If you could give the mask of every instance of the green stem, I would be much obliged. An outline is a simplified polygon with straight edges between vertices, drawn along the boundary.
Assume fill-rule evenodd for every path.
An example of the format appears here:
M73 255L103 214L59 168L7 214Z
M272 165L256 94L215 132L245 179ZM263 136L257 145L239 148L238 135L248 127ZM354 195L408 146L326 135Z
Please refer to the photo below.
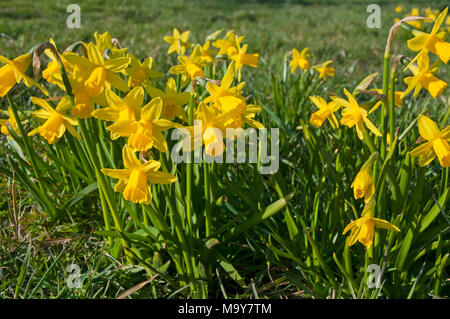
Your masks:
M382 158L384 158L386 153L387 128L386 117L388 109L388 106L385 100L382 104L381 115L381 122L382 136L381 148L380 153ZM383 93L387 100L388 96L389 73L389 67L390 53L386 52L384 56L383 71L383 83L382 87Z
M194 150L192 149L189 155L190 158L186 166L186 210L188 222L189 232L192 233L192 178L193 158ZM188 125L191 126L194 124L194 92L191 92L188 112L189 120Z
M56 211L51 202L46 188L43 182L43 179L34 157L36 153L32 152L29 142L28 136L25 131L20 120L17 109L15 103L11 99L10 95L7 92L6 96L9 104L13 112L14 117L20 131L28 158L30 159L35 177L38 181L39 187L44 198L43 199L48 209L50 214L53 218L56 217Z
M203 162L204 174L204 181L205 203L205 215L206 233L206 237L210 236L212 232L212 227L211 206L211 192L210 188L211 186L210 179L211 179L209 167L208 163Z

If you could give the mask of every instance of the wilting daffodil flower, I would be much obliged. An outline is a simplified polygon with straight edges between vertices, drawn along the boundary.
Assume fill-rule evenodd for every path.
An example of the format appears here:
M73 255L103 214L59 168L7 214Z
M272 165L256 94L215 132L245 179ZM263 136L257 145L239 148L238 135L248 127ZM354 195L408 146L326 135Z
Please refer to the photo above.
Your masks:
M307 60L311 54L307 53L308 49L309 48L304 48L300 53L295 47L292 51L292 60L290 61L291 73L295 73L293 72L298 68L305 70L310 68L310 64L308 60Z
M310 100L320 109L313 113L310 118L310 123L320 128L324 122L327 118L334 129L339 128L339 123L334 113L341 107L336 101L332 101L328 103L323 98L319 96L315 97L310 95Z
M375 187L374 182L372 176L372 168L373 164L378 157L378 153L373 153L370 157L361 168L351 186L353 188L355 200L364 197L364 201L367 203L371 199L375 192Z
M441 94L447 86L447 83L441 80L432 74L437 70L437 68L429 65L429 58L427 53L419 52L417 60L417 65L409 63L409 68L413 74L413 76L407 77L403 80L408 86L401 96L402 99L410 92L414 89L414 97L417 98L423 86L430 94L434 99Z
M427 165L437 156L441 166L444 167L450 167L450 126L445 127L443 130L439 130L437 124L428 117L424 115L419 115L418 122L419 132L422 138L426 140L426 142L415 148L410 153L411 157L419 157L419 166L423 167Z
M366 205L362 214L362 217L352 222L346 226L343 232L343 235L350 231L351 231L350 235L347 239L347 245L352 246L358 241L364 245L368 250L373 243L374 231L375 226L376 227L396 231L400 231L400 229L394 225L385 220L372 217L375 206L375 200L373 197Z
M173 35L171 36L164 36L163 40L170 44L168 51L169 54L173 52L177 52L178 55L184 55L187 46L189 45L188 40L190 33L190 31L186 31L181 34L177 28L173 28Z
M437 33L441 25L444 20L448 10L448 7L438 16L430 34L422 32L416 32L417 35L413 38L407 41L408 46L411 50L415 51L419 51L426 54L429 51L433 53L439 57L444 63L447 63L450 57L450 43L446 42L443 38L445 35L445 30L439 34Z
M71 103L68 97L64 96L59 102L56 108L51 107L49 103L43 99L35 97L31 97L32 103L38 105L44 109L36 111L33 111L32 116L38 119L46 121L42 125L28 133L28 136L38 133L47 140L50 145L58 141L63 135L67 129L71 134L77 138L80 138L80 136L73 126L79 125L75 118L66 115L66 111L71 107Z
M318 73L319 71L319 79L324 79L325 81L327 76L332 77L334 77L335 73L335 69L333 67L329 67L330 64L334 62L331 60L329 60L319 65L313 67Z
M150 203L152 198L150 183L157 184L168 184L176 181L177 177L164 172L158 171L161 165L159 161L152 160L142 163L136 156L134 151L125 145L122 150L122 155L125 168L123 169L102 169L101 171L106 175L119 180L113 189L117 192L123 192L123 198L135 203Z
M153 147L157 149L161 152L167 152L167 143L161 131L163 131L178 125L165 119L161 119L163 103L161 98L158 97L153 99L145 106L141 110L139 119L132 119L119 121L107 127L111 132L124 137L128 137L128 146L133 149L139 151L145 151Z
M20 83L20 81L23 81L27 87L37 86L45 95L49 95L46 89L34 80L26 75L25 73L30 64L31 64L32 56L29 52L25 54L21 55L12 60L0 55L0 61L6 64L0 68L0 97L4 97L11 89L14 85Z
M188 120L186 113L182 107L189 102L190 96L190 92L177 92L176 87L176 83L173 78L169 78L166 84L165 92L159 89L149 86L145 87L148 93L152 98L160 97L163 101L163 108L161 116L162 118L171 120L178 116L179 117L186 121Z
M5 135L9 135L7 125L11 125L9 126L18 134L19 134L19 130L18 125L13 113L12 109L9 106L8 110L8 114L9 118L7 119L0 119L0 132ZM11 138L11 136L8 137Z
M344 110L342 111L342 115L341 124L351 128L355 125L358 137L362 140L364 137L363 133L364 125L377 136L381 136L381 134L375 126L368 118L367 110L361 107L353 96L344 88L344 92L348 99L348 101L344 99L337 97L332 97L332 100L337 102L340 106L344 106Z
M65 57L68 62L74 65L74 78L76 75L78 81L82 81L86 87L86 90L91 97L97 97L103 92L105 88L109 88L112 86L122 91L127 91L128 87L124 80L116 73L124 70L130 63L131 59L128 57L122 57L105 59L93 43L89 43L87 46L88 59L77 55L69 55Z

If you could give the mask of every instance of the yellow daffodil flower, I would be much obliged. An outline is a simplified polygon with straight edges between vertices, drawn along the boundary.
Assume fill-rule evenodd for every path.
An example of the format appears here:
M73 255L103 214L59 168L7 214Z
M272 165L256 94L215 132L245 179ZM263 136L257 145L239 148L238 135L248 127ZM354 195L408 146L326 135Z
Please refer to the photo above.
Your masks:
M152 198L150 183L157 184L168 184L176 181L177 177L164 172L158 171L161 165L160 162L152 160L142 163L136 156L134 151L125 145L122 151L122 155L125 168L123 169L102 169L101 171L106 175L119 180L113 189L117 192L122 192L124 199L136 203L150 203Z
M27 69L31 63L32 59L32 55L29 53L21 55L12 60L0 55L0 61L6 64L0 68L0 97L4 97L11 89L14 85L20 83L21 80L28 87L37 86L45 95L49 95L46 89L34 80L26 75L25 73Z
M204 77L203 67L207 64L201 59L201 46L197 45L189 57L183 56L178 56L178 60L180 61L181 65L176 65L170 68L169 72L173 74L182 74L186 77L183 82L187 82L187 76L191 81L198 77Z
M89 95L92 97L97 97L103 92L105 88L109 88L112 86L122 91L127 91L128 87L124 80L116 73L122 71L130 64L131 60L129 57L122 57L106 59L102 56L97 47L93 43L89 43L87 49L88 59L77 55L69 55L64 58L74 66L74 77L76 76L78 80L83 82Z
M19 130L18 125L13 113L12 109L9 106L8 110L8 114L9 118L7 119L0 119L0 132L5 135L9 135L8 129L7 126L8 125L18 134L19 134ZM12 138L10 135L9 138Z
M394 105L397 105L395 106L400 107L403 103L403 98L402 96L404 92L402 91L395 91L394 94ZM370 114L376 110L382 103L382 101L377 101L374 105L369 112L369 114ZM380 89L375 89L372 91L375 91L380 94L382 94L384 90ZM389 94L388 92L388 102L389 100Z
M202 46L201 47L201 60L202 60L207 64L211 64L214 60L213 56L215 53L215 51L210 49L210 41L206 41L206 43Z
M402 12L403 8L403 7L399 5L400 6L396 6L395 11L395 12L399 13Z
M409 64L409 68L413 75L413 76L404 78L404 81L408 86L401 96L402 99L410 92L414 89L414 97L417 98L423 86L430 94L434 99L441 94L447 86L447 83L434 76L433 73L438 69L429 66L429 58L426 53L420 52L417 61L417 65L413 64Z
M177 126L176 124L161 118L163 103L161 98L158 97L153 99L145 106L141 110L140 119L121 120L107 127L111 132L124 137L128 137L128 146L133 149L139 151L145 151L154 147L161 152L167 152L167 143L161 131Z
M126 48L119 48L117 47L117 43L114 43L110 33L107 31L102 34L100 34L96 32L95 31L94 36L96 43L95 47L96 46L99 51L99 52L103 54L105 50L109 49L111 51L110 56L112 58L123 57L126 53L128 49Z
M365 207L363 212L362 217L352 222L345 227L343 234L344 235L349 231L351 231L350 235L347 239L347 245L352 246L358 241L364 245L368 250L373 242L374 232L374 228L376 227L399 232L400 230L399 228L385 220L376 218L373 217L373 211L375 207L375 201L373 198Z
M419 29L422 27L422 22L419 20L414 20L416 21L412 21L406 22L409 24L414 27L414 28ZM417 8L413 8L408 16L419 16L419 9Z
M128 67L124 72L128 77L128 84L131 88L142 85L145 85L148 79L161 77L165 74L157 71L152 69L153 59L152 57L147 57L142 63L134 56L130 54L131 61Z
M48 82L57 85L61 88L65 90L56 56L50 49L46 49L44 52L51 60L47 65L46 69L42 70L42 77ZM65 59L65 56L70 55L77 55L72 52L66 52L59 55L62 63L63 63L65 69L68 73L72 73L72 67L70 63ZM52 38L48 41L54 46L57 51L56 44Z
M91 117L93 112L95 108L95 104L106 105L105 90L99 96L95 97L91 97L88 92L81 78L77 77L73 79L69 76L69 80L71 84L72 90L74 97L74 105L71 111L72 115L76 116L83 119Z
M307 51L308 51L308 48L304 48L300 53L295 47L292 51L292 60L290 61L291 73L294 73L297 68L304 69L302 70L308 69L310 68L310 64L308 60L306 59L308 59L310 55Z
M378 153L373 153L370 157L361 168L351 186L353 188L355 200L364 197L364 201L367 203L371 199L375 192L375 187L374 182L372 176L372 168L373 164L378 157Z
M77 138L80 138L80 136L73 126L79 125L75 118L66 115L66 111L71 107L71 103L67 96L64 96L59 102L55 110L46 100L35 97L31 97L32 103L38 105L44 109L36 111L33 111L32 116L40 120L46 120L42 125L28 133L28 137L37 133L46 139L49 144L52 144L58 141L64 134L67 129L71 134Z
M165 92L159 89L149 86L145 87L148 93L152 98L160 97L163 101L163 108L161 116L162 118L171 120L178 116L182 119L187 122L188 119L186 113L182 107L189 102L190 96L190 92L182 92L178 93L176 89L176 83L173 78L169 78L166 84Z
M235 63L233 62L228 66L227 70L220 83L220 86L215 84L212 82L207 82L206 87L207 91L211 95L205 98L203 102L209 104L213 104L213 106L219 108L219 112L225 113L222 101L224 97L234 96L239 98L242 90L245 85L245 81L237 85L238 86L230 87L234 79L235 71ZM228 104L228 109L231 107ZM228 103L231 101L228 99ZM237 102L239 105L240 101Z
M99 119L107 121L111 121L116 123L129 120L134 120L139 121L141 114L141 110L144 99L144 91L142 87L137 87L128 92L127 94L123 99L116 95L112 90L108 89L105 91L106 95L106 101L109 107L97 109L92 112L92 116ZM120 135L111 132L111 139L117 139Z
M189 45L188 40L190 33L190 31L186 31L180 34L179 30L177 28L173 29L173 35L171 36L164 36L163 40L170 44L168 51L169 54L173 52L177 52L178 55L184 55L186 49Z
M231 60L235 62L235 71L237 72L238 76L238 80L240 83L241 77L241 70L243 66L244 65L248 65L252 67L257 68L258 61L259 57L259 53L253 54L246 54L248 46L247 44L244 44L241 48L238 43L237 49L238 49L237 53L232 54L230 57Z
M223 137L226 136L226 123L233 119L236 111L232 110L224 114L218 114L215 110L204 103L200 103L197 109L195 117L197 121L201 121L201 136L196 136L195 134L197 130L200 132L199 128L196 129L195 126L185 127L190 131L191 137L191 141L194 147L199 144L205 144L205 153L210 156L220 156L222 153L217 153L217 145L218 143L222 145L222 152L225 147L223 143ZM195 143L195 140L199 139L200 137L203 143ZM217 130L220 131L221 135L219 138Z
M240 44L243 40L245 36L240 36L235 35L233 30L231 30L227 32L226 37L225 39L219 39L212 43L213 46L219 49L219 51L216 55L227 55L230 57L238 53L238 48Z
M437 16L438 18L439 10L433 10L428 7L428 8L425 9L425 16L430 19L434 21L436 21Z
M419 51L425 54L430 51L436 55L445 63L447 63L450 57L450 44L443 39L445 32L438 34L437 33L441 25L444 20L448 10L448 7L438 16L430 34L420 32L413 38L407 41L408 46L411 50L415 51Z
M334 77L335 73L335 69L332 67L327 66L334 62L331 60L329 60L312 68L319 72L319 79L324 79L325 81L327 76L332 77Z
M427 165L437 156L441 166L444 167L450 167L450 126L445 127L442 131L438 128L437 124L428 117L424 115L419 115L418 122L419 132L422 138L426 140L426 142L415 148L410 153L411 157L419 157L419 166L423 167Z
M332 100L336 101L339 105L344 107L342 114L341 124L346 126L351 127L355 126L359 139L363 140L363 133L364 125L377 136L381 136L381 134L375 126L368 118L368 114L366 110L360 106L354 97L344 88L344 92L348 99L348 102L344 99L337 97L332 97Z
M323 98L319 96L315 97L310 95L310 100L320 109L313 113L310 118L310 123L320 128L324 122L327 118L334 129L339 128L339 123L334 113L341 107L338 103L334 101L327 103Z

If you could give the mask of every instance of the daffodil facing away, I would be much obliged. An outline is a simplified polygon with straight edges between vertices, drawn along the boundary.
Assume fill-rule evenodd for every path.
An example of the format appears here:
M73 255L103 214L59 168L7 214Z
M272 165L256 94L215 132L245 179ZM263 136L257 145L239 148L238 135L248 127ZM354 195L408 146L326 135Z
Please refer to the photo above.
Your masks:
M241 70L244 65L247 65L256 68L258 63L259 55L258 53L252 54L246 54L248 46L247 44L244 44L241 48L239 44L238 44L237 48L237 52L231 55L230 59L235 62L235 70L238 75L238 81L242 80L241 79Z
M96 46L99 51L99 52L103 54L106 50L110 50L110 54L109 54L111 58L123 57L129 49L125 48L120 48L117 40L113 39L111 35L108 31L107 31L102 34L100 34L96 32L95 31L94 36L96 43L95 47Z
M99 119L107 121L111 121L115 123L132 120L139 121L141 114L141 110L144 99L144 89L141 87L137 87L128 92L127 94L123 99L116 95L112 90L108 89L105 92L108 107L97 109L92 112L92 116ZM118 138L120 135L112 132L111 137L113 140Z
M19 134L19 130L18 125L13 113L12 109L9 106L8 111L8 119L0 119L0 132L5 135L9 135L8 128L7 126L10 126L10 129L12 129L18 134ZM8 137L11 138L11 136Z
M130 54L131 61L128 67L124 72L128 77L128 85L132 88L138 86L147 84L148 79L161 77L165 74L157 71L152 69L153 59L152 57L147 57L142 63L134 56Z
M308 60L306 59L308 59L310 55L307 51L308 51L308 48L304 48L300 53L295 47L292 51L292 60L290 61L291 73L294 73L297 68L299 68L303 70L308 69L310 68L310 64Z
M168 51L169 54L173 52L177 52L178 55L184 55L186 49L189 45L188 40L190 33L190 31L186 31L180 34L179 30L176 28L173 29L173 35L171 36L164 36L163 40L170 44Z
M334 113L341 107L338 103L334 101L327 103L323 98L319 96L315 97L310 95L310 100L320 109L313 113L310 118L310 123L317 127L321 127L325 120L328 119L333 128L335 129L339 127L339 123Z
M146 87L147 93L153 98L160 97L163 101L163 107L161 117L165 119L171 120L175 118L175 117L179 117L187 122L188 119L186 113L182 107L189 102L190 96L190 92L177 92L176 87L176 83L173 78L169 78L166 84L165 92L159 89L149 86Z
M97 48L92 42L87 45L87 49L88 59L77 55L70 55L66 56L66 60L74 66L73 78L75 76L77 81L82 81L86 87L86 90L91 97L97 97L103 92L105 88L111 88L112 86L122 91L128 91L128 86L126 83L117 73L122 71L130 64L131 60L129 57L121 57L105 59Z
M319 65L313 67L318 73L319 71L319 79L323 79L326 80L327 76L330 77L334 77L335 73L335 69L329 65L334 62L331 60L329 60Z
M30 64L31 64L32 56L29 52L25 54L21 55L12 60L0 55L0 61L6 64L0 68L0 97L4 97L12 88L16 84L20 83L22 80L27 87L37 86L45 95L49 95L46 89L34 80L26 75L25 73Z
M154 147L161 152L167 152L167 143L161 131L163 131L178 125L165 119L161 119L163 103L161 98L158 97L153 99L145 106L141 110L139 120L133 119L119 121L107 127L111 132L124 137L128 137L128 146L134 150L139 151L145 151Z
M426 142L415 148L410 153L411 157L419 157L419 166L423 167L427 165L437 156L441 166L444 167L450 167L450 126L445 127L443 130L439 130L437 124L428 117L424 115L419 115L418 122L419 132L422 138L426 140Z
M122 192L124 199L136 203L150 203L152 198L150 183L155 184L168 184L176 181L177 177L167 173L159 171L161 163L157 161L151 160L143 162L137 158L134 151L125 145L122 150L123 161L125 168L123 169L102 169L102 172L106 175L119 180L113 189L117 192Z
M370 157L361 168L351 186L353 188L355 200L364 197L364 200L366 203L371 199L375 192L375 185L372 176L372 170L373 164L378 157L378 153L373 153Z
M433 98L435 98L441 94L447 86L447 83L441 80L432 74L437 70L437 67L429 66L429 58L427 53L419 52L417 60L417 65L409 63L409 68L413 74L413 76L407 77L403 80L408 86L401 96L402 99L410 92L414 89L414 97L417 98L422 88L424 88L430 93Z
M344 99L337 97L332 97L332 100L337 102L337 104L344 107L342 113L341 124L350 127L356 126L357 136L362 140L364 137L363 131L365 126L377 136L381 136L381 133L369 119L367 110L361 107L353 96L344 88L344 92L348 99L348 101Z
M417 32L416 36L407 42L409 48L414 51L419 51L426 54L430 51L436 55L445 63L447 63L450 57L450 43L446 42L443 38L445 37L445 30L438 35L438 31L447 14L448 8L446 8L438 17L435 22L434 26L429 34L422 32Z
M52 60L47 64L47 68L42 71L42 76L47 82L58 85L60 88L65 89L59 67L58 63L57 58L52 50L47 49L43 52ZM72 73L72 68L71 64L67 62L68 61L64 58L68 55L76 55L75 53L68 51L70 52L64 52L63 54L59 54L60 59L63 64L65 69L68 73ZM56 44L52 38L50 38L49 41L54 47L57 50Z
M358 241L364 245L368 249L370 248L373 242L375 227L396 231L400 231L400 229L394 225L385 220L372 217L375 206L375 200L373 197L366 205L363 212L362 217L352 222L345 227L343 234L344 235L349 231L351 231L350 235L347 239L347 245L352 246Z
M44 108L41 110L33 111L32 116L40 120L46 121L42 125L28 133L29 136L39 133L43 137L44 137L50 145L58 141L64 134L67 129L71 134L77 138L81 137L74 127L79 124L76 119L66 115L66 111L71 107L71 103L67 96L64 96L59 102L55 110L46 100L35 97L31 98L32 103Z
M201 46L201 60L203 60L206 64L210 64L214 61L214 57L213 56L216 52L215 50L211 50L210 47L210 41L206 41L204 45Z

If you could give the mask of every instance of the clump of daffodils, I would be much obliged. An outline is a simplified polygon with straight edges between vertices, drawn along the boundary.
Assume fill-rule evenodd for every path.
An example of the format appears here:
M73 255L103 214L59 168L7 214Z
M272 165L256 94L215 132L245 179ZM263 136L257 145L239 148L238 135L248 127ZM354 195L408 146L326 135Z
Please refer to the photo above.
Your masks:
M257 68L259 53L248 53L248 45L243 42L244 37L236 35L232 30L220 39L220 31L214 33L202 44L193 44L189 42L190 31L181 32L175 28L171 35L163 38L169 45L168 54L176 53L179 64L171 67L166 78L162 80L166 88L161 87L158 82L166 73L161 72L151 56L140 59L133 55L108 33L94 34L95 42L79 43L80 52L67 51L60 55L53 39L46 43L41 53L50 60L42 72L43 79L61 90L58 97L46 99L32 96L31 102L39 108L31 114L38 124L28 132L29 136L38 134L50 144L59 142L67 131L75 138L86 140L86 144L90 146L89 132L83 131L87 122L93 118L105 123L111 139L123 143L122 150L123 169L99 168L106 175L119 180L114 189L123 194L124 199L136 203L149 203L152 197L150 184L164 184L176 182L177 177L159 170L162 164L151 156L169 151L164 131L175 128L183 128L188 131L194 131L193 120L202 120L201 145L205 145L207 155L218 156L224 151L223 141L227 128L239 129L247 125L259 128L264 126L254 118L262 107L250 103L242 92L245 82L241 82L244 66ZM47 88L26 74L31 65L32 55L28 53L11 60L0 55L0 61L6 64L0 68L0 96L6 96L14 86L22 81L27 87L35 86L48 96ZM18 135L20 123L9 108L7 119L0 119L1 133L7 135L13 129ZM200 80L206 81L205 94L200 101L196 89ZM211 72L217 65L226 63L226 73L221 76ZM188 105L193 108L192 114L188 115ZM220 150L218 144L223 146Z

